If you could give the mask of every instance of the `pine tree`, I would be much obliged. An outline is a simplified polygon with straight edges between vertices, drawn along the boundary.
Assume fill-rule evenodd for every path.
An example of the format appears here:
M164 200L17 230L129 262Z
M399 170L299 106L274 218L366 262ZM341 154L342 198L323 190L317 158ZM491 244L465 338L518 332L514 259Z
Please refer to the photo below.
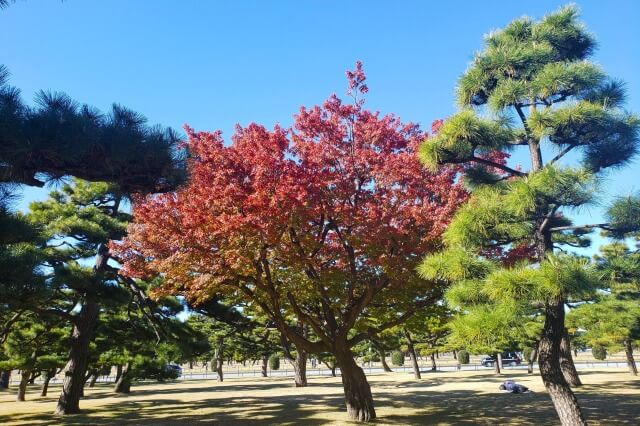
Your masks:
M35 107L25 105L18 90L8 84L8 70L0 64L0 182L12 182L42 187L47 183L70 175L86 180L100 182L104 181L117 183L124 193L141 192L146 193L172 189L185 178L183 159L177 148L180 138L172 129L155 126L148 126L146 117L115 103L107 115L85 104L81 105L63 93L41 91L35 96Z
M459 80L457 95L461 110L443 123L437 135L423 143L420 154L423 163L434 170L441 164L463 164L467 182L474 190L471 199L457 214L445 234L445 242L449 248L462 248L477 254L485 254L488 249L532 247L535 260L554 266L553 249L561 244L584 245L582 235L595 228L606 228L616 232L630 232L638 227L637 198L618 202L610 211L608 223L574 225L562 214L564 210L585 205L593 200L598 178L605 170L626 165L638 150L639 118L622 110L624 99L624 85L610 78L589 59L595 48L595 41L579 21L576 8L570 5L537 21L524 17L485 37L485 46ZM568 350L568 335L564 322L567 286L576 283L569 279L565 282L555 281L542 300L545 320L539 346L539 363L542 377L562 423L566 425L586 424L583 415L561 367L562 353ZM523 146L529 153L531 168L525 171L496 160L495 151L509 151ZM562 166L560 162L570 153L580 157L580 165L573 167ZM555 154L545 163L543 155L555 150ZM563 271L562 260L557 262L557 268Z
M636 376L638 372L633 353L634 346L638 346L640 339L640 254L636 251L631 251L625 243L615 243L601 248L600 255L595 256L595 261L603 276L602 285L603 293L592 303L584 303L568 314L568 322L574 329L585 330L580 338L592 347L599 346L606 348L607 352L613 353L624 349L629 369L632 375Z

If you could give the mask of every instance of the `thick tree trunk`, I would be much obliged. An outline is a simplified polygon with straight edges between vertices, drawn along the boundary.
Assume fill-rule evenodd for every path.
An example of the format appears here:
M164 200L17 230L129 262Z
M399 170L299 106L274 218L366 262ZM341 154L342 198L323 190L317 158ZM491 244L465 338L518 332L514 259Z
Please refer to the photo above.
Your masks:
M545 308L545 322L538 350L538 362L541 375L546 388L552 400L557 414L563 426L570 426L587 425L577 400L565 378L560 363L560 348L563 334L565 330L564 321L564 302L562 298L558 298Z
M528 369L528 374L533 374L534 372L534 364L536 361L538 354L538 348L539 342L536 342L529 356L528 362L528 366L527 371Z
M353 358L352 352L348 349L335 354L341 369L341 373L348 416L350 420L365 422L371 421L376 418L370 386L362 369L357 364Z
M19 402L25 401L25 398L27 386L30 378L31 372L30 370L22 370L21 373L21 378L18 390L17 395L16 401Z
M2 370L4 371L0 371L0 389L8 389L9 387L11 374L11 370Z
M628 366L630 371L633 376L637 376L638 372L637 368L633 354L633 349L631 340L625 340L624 344L626 357Z
M262 377L268 377L268 362L269 356L265 354L264 356L263 354L262 360L261 373Z
M115 382L114 391L116 393L122 393L126 394L130 393L131 385L131 373L130 371L131 365L129 361L124 367L120 376L119 380Z
M41 397L46 397L48 392L48 389L51 378L55 376L55 368L54 370L50 370L45 372L44 379L41 392Z
M221 336L218 340L218 346L216 350L216 365L217 381L222 382L224 381L223 372L223 365L224 361L223 356L224 340Z
M414 374L415 379L421 379L421 375L414 346L413 341L409 332L405 330L405 336L408 342L408 350L412 363Z
M307 357L307 353L299 347L296 350L296 356L293 364L294 368L295 376L295 387L306 387L308 383L307 382L306 369Z
M560 344L560 363L563 374L568 384L573 387L581 386L582 384L574 363L570 344L570 340L568 332L565 327Z
M496 374L501 374L502 362L502 358L501 353L496 353L495 356L494 368Z
M71 347L69 360L65 368L65 374L62 391L60 395L55 413L59 415L74 414L79 412L79 400L82 395L85 382L85 377L89 353L89 346L98 317L99 307L94 295L88 294L79 314L75 319L71 341Z
M437 367L435 355L433 352L430 356L431 364L431 371L437 371Z

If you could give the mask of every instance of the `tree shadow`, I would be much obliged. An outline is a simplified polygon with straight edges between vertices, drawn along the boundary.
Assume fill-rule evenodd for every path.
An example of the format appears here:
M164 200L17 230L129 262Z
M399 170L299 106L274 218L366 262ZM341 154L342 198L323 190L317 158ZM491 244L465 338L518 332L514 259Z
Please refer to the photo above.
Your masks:
M145 425L179 425L202 424L225 425L300 425L317 425L335 422L345 424L346 412L340 383L334 379L313 381L308 389L294 390L287 379L274 378L259 382L245 382L237 381L187 386L183 383L164 383L161 388L133 388L132 394L114 397L108 385L92 389L85 399L109 398L98 406L85 408L81 414L59 418L47 413L23 413L0 416L0 423L75 425L85 424L98 425L128 424ZM556 425L558 421L548 396L545 392L521 394L508 394L497 391L497 384L506 378L533 377L520 374L481 374L457 378L454 374L446 377L431 377L427 380L419 381L396 375L393 381L381 375L369 376L379 417L374 423L412 425L435 424L458 424L491 425L502 424L525 425ZM619 388L638 389L640 383L636 380L616 380L614 376L611 381L589 384L577 389L576 393L587 418L592 424L609 424L631 425L640 424L640 409L637 392L619 392ZM452 389L444 391L439 385L448 383L469 384L477 389ZM496 383L495 391L478 389L477 382ZM53 398L47 397L37 401L53 408Z

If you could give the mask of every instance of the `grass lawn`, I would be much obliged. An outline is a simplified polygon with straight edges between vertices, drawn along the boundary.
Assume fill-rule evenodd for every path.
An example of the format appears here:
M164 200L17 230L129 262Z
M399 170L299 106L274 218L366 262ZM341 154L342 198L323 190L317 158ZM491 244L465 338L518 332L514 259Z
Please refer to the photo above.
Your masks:
M235 379L219 384L212 380L133 385L131 395L124 396L112 394L111 386L101 385L86 391L86 396L81 402L82 414L58 419L51 415L61 387L52 385L49 397L40 399L37 386L29 389L26 402L14 403L16 389L0 392L0 424L72 424L115 425L128 424L165 425L287 424L292 425L347 424L340 378L311 377L307 388L293 388L293 378ZM377 424L409 425L414 424L476 424L495 425L502 424L529 425L558 424L554 412L539 376L528 376L519 371L497 376L488 372L458 372L424 373L422 381L416 381L407 373L378 374L369 376L378 415ZM585 385L576 392L590 424L595 425L640 424L640 379L634 379L623 369L582 371L581 376ZM536 393L513 395L497 391L498 384L507 378L516 380L533 389Z

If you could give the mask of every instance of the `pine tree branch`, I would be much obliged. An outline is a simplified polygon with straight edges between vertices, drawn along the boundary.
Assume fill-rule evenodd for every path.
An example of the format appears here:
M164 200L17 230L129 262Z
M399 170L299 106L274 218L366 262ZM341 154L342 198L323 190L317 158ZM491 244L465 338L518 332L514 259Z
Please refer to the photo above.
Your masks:
M505 165L504 165L479 157L474 156L469 159L472 161L496 168L516 176L526 176L526 173L516 170Z
M550 160L548 164L553 164L559 160L570 151L575 147L578 145L572 144L566 147L559 153L553 158Z
M523 125L523 127L528 138L529 138L531 133L529 128L527 119L522 109L522 105L521 104L517 104L516 103L515 108L519 117L520 118Z
M608 231L610 224L608 223L599 223L597 224L589 224L570 226L563 226L551 228L550 227L549 232L556 232L572 230L579 230L596 228L600 228Z

